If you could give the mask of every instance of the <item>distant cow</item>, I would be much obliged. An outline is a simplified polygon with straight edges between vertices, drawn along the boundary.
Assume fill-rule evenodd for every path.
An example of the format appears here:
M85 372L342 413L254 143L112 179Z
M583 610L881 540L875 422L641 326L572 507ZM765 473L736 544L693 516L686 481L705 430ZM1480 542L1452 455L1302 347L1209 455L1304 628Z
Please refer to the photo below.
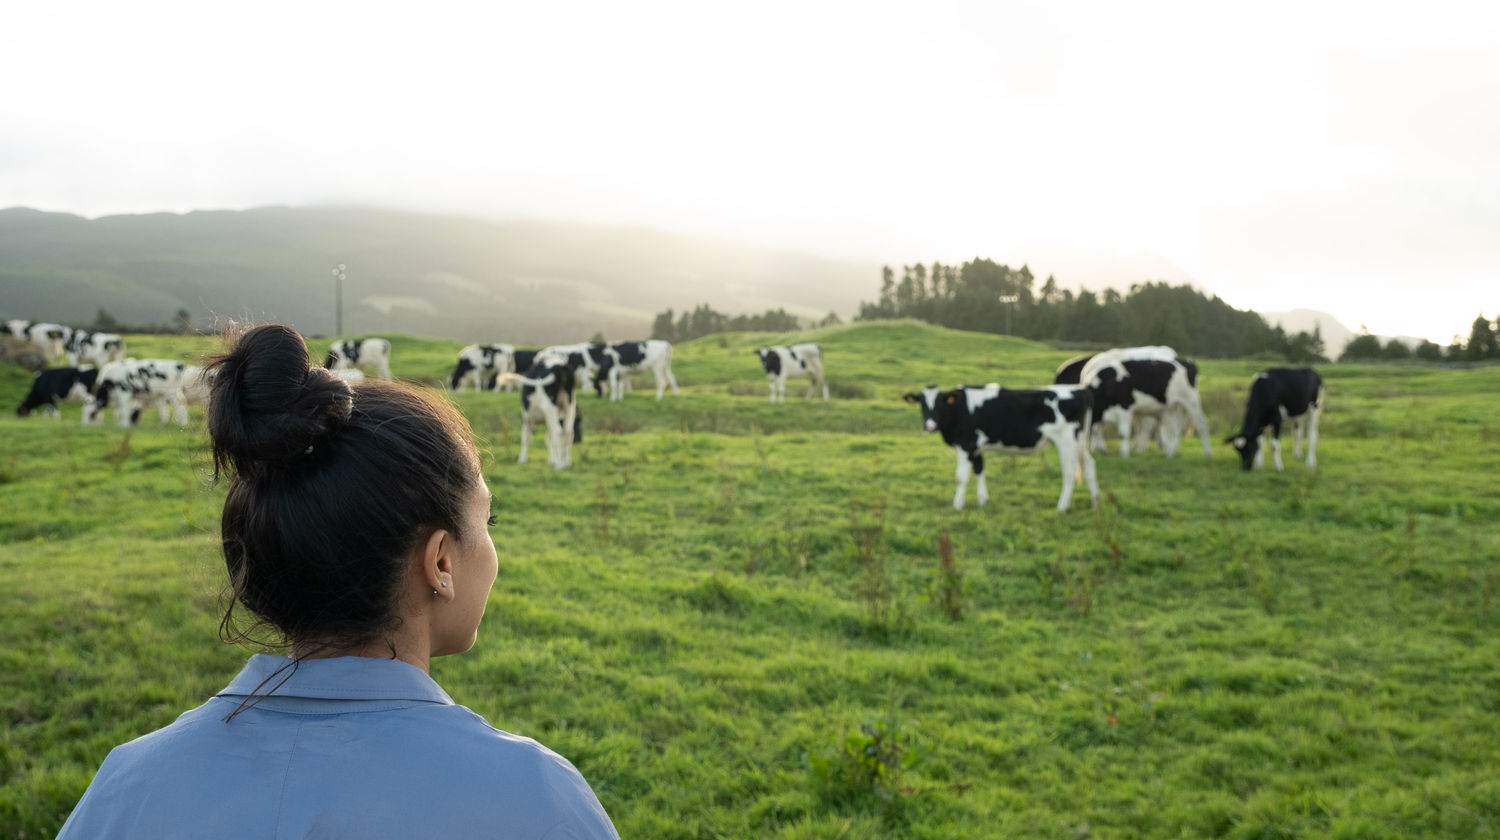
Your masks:
M70 364L75 366L84 361L100 367L114 361L119 361L125 358L125 344L123 338L118 334L81 330L74 330L66 344L65 351Z
M1091 501L1096 507L1099 495L1095 464L1086 441L1091 422L1091 394L1081 386L1057 385L1037 390L1006 390L995 384L980 386L965 386L945 391L931 384L920 393L906 393L904 399L921 407L925 432L937 431L957 455L955 509L963 509L970 470L978 476L977 498L981 507L988 502L983 453L1033 454L1049 441L1058 449L1062 474L1062 489L1057 508L1060 513L1068 510L1077 476L1081 471L1090 493Z
M340 370L354 367L375 366L378 377L388 380L392 378L389 363L391 352L391 345L385 338L373 338L345 340L335 342L331 347L323 365L330 370Z
M828 401L829 395L822 359L820 345L813 342L788 346L780 345L760 348L756 351L768 379L771 403L784 402L787 375L798 373L806 374L810 383L806 399L811 400L816 390L821 386L823 400Z
M44 358L49 361L61 358L66 356L66 346L73 332L70 328L54 323L11 320L6 323L6 329L13 337L29 342L36 346Z
M1120 435L1122 457L1128 456L1132 445L1131 425L1138 417L1153 415L1163 424L1163 449L1169 457L1175 455L1180 443L1180 425L1174 412L1180 410L1191 418L1202 443L1205 457L1211 457L1208 427L1196 386L1197 366L1189 360L1179 358L1171 348L1162 345L1108 350L1096 355L1083 366L1080 382L1091 390L1093 402L1093 422L1095 426L1112 421Z
M668 341L654 340L623 342L606 345L603 354L604 358L595 381L608 383L611 402L622 399L624 391L629 389L629 374L638 370L649 370L654 375L658 400L663 399L665 386L669 383L675 396L681 394L671 370L672 347Z
M1065 362L1057 369L1054 379L1054 384L1080 384L1082 370L1086 363L1093 358L1093 354L1075 357Z
M585 366L578 353L543 353L539 354L525 374L507 373L498 375L499 384L520 384L522 410L520 450L517 463L524 464L527 460L532 425L538 422L543 424L550 463L558 470L571 466L571 445L582 441L581 416L578 411L575 392L580 373Z
M450 390L458 391L465 376L470 378L476 391L482 390L484 383L494 375L515 371L513 359L515 352L514 346L509 344L472 344L463 348L458 355L458 361L449 381Z
M1154 436L1158 441L1158 446L1165 450L1168 437L1180 428L1180 420L1175 414L1169 422L1176 421L1179 425L1173 426L1159 422L1158 415L1143 414L1133 419L1134 437L1132 447L1135 451L1146 452ZM1080 384L1082 371L1087 362L1093 358L1094 354L1076 356L1060 365L1055 373L1054 384ZM1107 448L1104 443L1103 430L1106 424L1102 423L1093 426L1091 434L1092 438L1091 445L1095 451L1102 451Z
M1241 431L1227 439L1241 455L1243 470L1249 470L1263 463L1264 450L1260 447L1260 439L1266 426L1271 426L1271 447L1276 470L1284 470L1279 440L1283 419L1292 422L1294 457L1301 458L1302 434L1307 433L1308 442L1307 467L1315 467L1319 417L1324 403L1324 391L1320 375L1310 368L1272 368L1257 374L1251 386Z
M54 417L58 416L57 400L86 401L94 388L99 370L95 368L82 369L68 367L51 369L38 372L27 395L17 408L17 416L26 417L36 408L43 408L43 413Z
M169 408L176 409L183 403L184 374L190 366L178 361L158 359L128 360L110 363L99 369L93 395L85 402L83 412L83 425L90 425L107 405L114 407L118 425L128 427L138 422L143 409L141 403L152 402L159 408L163 423L167 420ZM176 411L180 422L186 422L184 412Z
M511 359L511 372L530 370L541 350L514 350ZM514 390L518 384L513 380L506 383L498 382L503 371L492 372L484 386L485 391Z

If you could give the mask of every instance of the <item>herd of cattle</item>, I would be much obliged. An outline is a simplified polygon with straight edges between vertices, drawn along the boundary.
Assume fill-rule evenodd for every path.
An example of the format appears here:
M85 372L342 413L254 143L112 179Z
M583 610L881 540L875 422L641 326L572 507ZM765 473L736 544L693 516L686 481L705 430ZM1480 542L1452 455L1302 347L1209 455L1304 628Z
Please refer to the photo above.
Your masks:
M1082 478L1096 506L1099 490L1092 452L1105 450L1104 430L1112 426L1119 435L1121 457L1147 449L1153 440L1168 457L1175 455L1190 420L1208 458L1212 454L1208 425L1197 390L1198 366L1164 345L1114 349L1064 362L1049 387L1015 391L993 384L942 389L934 384L903 398L921 408L924 430L938 433L957 455L955 508L963 508L970 476L977 476L977 502L987 503L984 453L1031 454L1050 444L1058 450L1063 469L1058 511L1068 510L1075 483ZM543 425L549 461L558 470L571 466L572 445L582 440L576 392L581 384L616 402L629 390L631 372L651 372L659 401L668 387L680 394L671 366L672 345L662 340L614 343L595 342L524 350L509 344L473 344L462 349L448 383L450 390L520 390L522 412L519 463L526 463L533 425ZM121 427L135 424L148 404L156 404L164 423L170 414L186 425L188 405L206 402L209 389L202 368L172 360L127 358L121 336L73 329L55 324L9 321L4 325L10 336L33 343L48 360L66 358L70 366L41 371L17 411L22 417L39 408L56 416L58 399L84 402L83 422L90 425L106 407L113 407ZM1320 375L1308 368L1271 368L1253 378L1241 429L1229 437L1247 470L1264 462L1262 439L1267 429L1275 467L1283 470L1279 439L1283 422L1291 423L1297 458L1307 437L1307 466L1315 467L1319 416L1325 400ZM784 402L787 376L800 374L810 381L806 399L830 397L819 344L760 347L756 352L768 380L770 402ZM360 379L363 367L389 380L391 344L383 338L334 341L323 365L343 378Z

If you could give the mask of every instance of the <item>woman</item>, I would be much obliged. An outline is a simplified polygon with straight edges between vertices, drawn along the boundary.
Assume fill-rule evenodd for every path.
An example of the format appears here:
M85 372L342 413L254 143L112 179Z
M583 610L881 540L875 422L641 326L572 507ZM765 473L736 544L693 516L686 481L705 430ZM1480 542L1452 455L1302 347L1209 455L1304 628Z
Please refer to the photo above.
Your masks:
M220 528L233 596L222 626L227 638L243 639L270 631L292 656L255 655L228 688L171 725L113 750L64 826L60 838L411 837L618 838L594 793L570 763L534 741L497 730L449 698L428 675L429 659L470 649L498 567L489 531L491 504L467 422L453 407L404 384L367 379L352 386L311 365L302 337L289 328L270 324L251 330L209 368L215 373L208 422L217 473L233 473ZM256 616L250 628L237 631L232 615L239 604Z

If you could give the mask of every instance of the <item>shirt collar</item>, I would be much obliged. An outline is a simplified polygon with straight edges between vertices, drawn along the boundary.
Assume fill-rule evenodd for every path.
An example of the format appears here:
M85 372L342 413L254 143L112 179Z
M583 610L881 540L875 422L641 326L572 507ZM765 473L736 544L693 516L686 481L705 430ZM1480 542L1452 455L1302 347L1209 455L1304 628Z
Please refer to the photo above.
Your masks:
M342 657L307 659L295 664L290 658L256 653L241 672L218 696L233 697L267 696L346 700L411 700L453 705L454 701L421 669L400 660L349 656Z

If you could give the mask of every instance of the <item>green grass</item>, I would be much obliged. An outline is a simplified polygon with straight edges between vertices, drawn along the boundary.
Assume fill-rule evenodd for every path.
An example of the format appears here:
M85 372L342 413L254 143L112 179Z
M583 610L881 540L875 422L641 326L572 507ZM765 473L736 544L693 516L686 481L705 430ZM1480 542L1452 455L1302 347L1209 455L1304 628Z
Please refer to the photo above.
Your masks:
M584 436L571 471L515 463L516 395L459 394L480 436L499 513L500 574L474 651L434 662L434 676L455 698L501 726L551 745L581 768L626 837L1500 837L1500 671L1496 667L1500 427L1492 417L1500 369L1323 366L1329 392L1318 468L1244 474L1223 438L1236 422L1255 363L1200 361L1216 455L1100 457L1101 510L1056 514L1057 458L989 458L991 505L951 510L953 457L898 397L929 382L1043 383L1069 354L1026 342L896 322L817 332L838 400L769 406L753 348L806 335L719 335L677 347L675 370L684 395L655 403L643 376L622 404L583 398ZM185 431L147 421L133 432L79 425L72 405L63 420L0 418L0 634L0 837L51 836L111 746L161 726L229 682L246 653L214 642L224 575L215 537L223 488L209 485L201 419ZM396 375L430 383L446 377L460 343L393 337ZM957 620L931 606L941 533L951 535L966 606ZM876 779L849 764L847 745L869 745L860 725L882 722L891 776ZM134 355L196 356L214 346L209 339L130 338ZM28 376L0 370L0 395L17 402Z

